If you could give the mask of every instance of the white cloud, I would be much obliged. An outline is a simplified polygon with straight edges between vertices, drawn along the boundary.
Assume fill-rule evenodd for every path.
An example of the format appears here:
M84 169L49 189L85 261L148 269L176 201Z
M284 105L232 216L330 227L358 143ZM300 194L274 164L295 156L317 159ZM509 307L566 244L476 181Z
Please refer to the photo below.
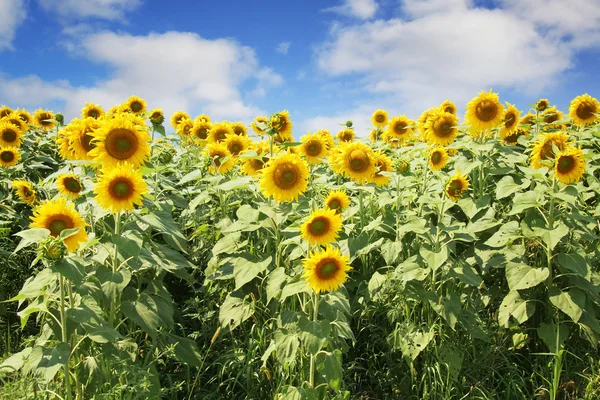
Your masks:
M329 12L333 12L342 15L362 19L369 19L373 17L378 9L378 5L376 0L343 0L343 4L325 9L321 11Z
M287 54L291 45L291 43L289 42L280 42L276 48L276 52L280 53L284 55L288 55Z
M126 12L133 11L141 5L142 0L37 0L41 7L47 11L53 12L65 18L74 19L90 18L91 17L110 20L116 20L124 18Z
M26 12L24 0L0 0L0 51L7 49L12 49L12 43L15 37L16 31L19 26L24 20L26 16Z
M228 39L207 40L193 33L173 32L140 36L110 32L102 32L85 37L76 52L97 63L107 65L112 72L109 78L93 85L76 87L72 86L66 81L46 82L35 76L10 80L0 77L0 97L4 101L30 107L36 107L54 101L64 102L64 112L67 118L76 117L85 102L101 103L107 109L134 94L145 98L151 108L161 107L169 114L179 109L194 113L206 112L216 119L251 119L262 111L251 104L252 94L248 102L243 101L244 95L240 87L247 82L255 81L258 88L265 89L282 84L283 78L270 69L260 65L253 49Z
M402 11L406 14L412 17L422 17L422 16L434 13L444 13L460 11L465 11L472 5L472 0L404 0L401 5Z

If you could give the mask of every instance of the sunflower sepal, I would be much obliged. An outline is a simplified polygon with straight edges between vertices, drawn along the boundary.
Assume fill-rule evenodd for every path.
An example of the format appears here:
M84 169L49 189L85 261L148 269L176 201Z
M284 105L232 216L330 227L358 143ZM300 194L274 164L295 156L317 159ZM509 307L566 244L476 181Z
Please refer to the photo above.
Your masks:
M21 240L13 252L12 255L18 254L19 251L30 246L38 244L50 237L51 231L45 228L31 228L17 233L14 235L22 238Z
M47 262L56 262L62 260L67 254L68 250L66 245L64 241L63 233L68 230L64 230L59 237L55 237L49 236L43 241L38 244L37 255L36 260L34 260L33 264L40 260ZM76 234L80 228L70 229L67 231L74 231L70 235Z

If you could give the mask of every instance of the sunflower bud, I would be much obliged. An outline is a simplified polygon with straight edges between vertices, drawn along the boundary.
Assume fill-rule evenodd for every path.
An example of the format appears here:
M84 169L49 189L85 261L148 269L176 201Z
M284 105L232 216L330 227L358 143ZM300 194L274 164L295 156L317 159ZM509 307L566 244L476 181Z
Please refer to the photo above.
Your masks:
M59 124L59 125L63 126L64 124L64 116L60 113L56 113L55 115L55 119Z
M45 260L50 261L56 261L60 260L65 256L67 252L67 248L62 238L50 236L47 238L38 245L38 257Z
M346 121L345 125L349 128L351 128L353 126L353 122L349 120L347 121Z

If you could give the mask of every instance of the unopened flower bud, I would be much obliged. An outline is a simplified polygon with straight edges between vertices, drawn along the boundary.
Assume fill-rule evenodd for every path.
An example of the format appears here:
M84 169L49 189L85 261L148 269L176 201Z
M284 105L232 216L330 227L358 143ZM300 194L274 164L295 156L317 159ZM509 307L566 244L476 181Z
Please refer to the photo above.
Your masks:
M61 259L65 256L67 252L67 248L62 238L50 236L47 238L38 245L38 257L44 259L48 261L57 261Z

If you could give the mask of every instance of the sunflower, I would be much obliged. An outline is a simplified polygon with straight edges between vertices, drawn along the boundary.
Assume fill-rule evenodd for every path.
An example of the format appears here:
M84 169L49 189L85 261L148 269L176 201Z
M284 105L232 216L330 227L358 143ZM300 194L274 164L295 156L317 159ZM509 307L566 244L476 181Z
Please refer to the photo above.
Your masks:
M115 105L111 107L106 115L113 117L122 113L123 113L121 105Z
M339 142L350 142L354 141L355 137L355 133L353 129L349 128L345 128L338 132L336 136Z
M90 117L88 117L83 120L75 119L66 127L66 132L68 136L68 146L70 152L73 156L72 158L66 157L67 159L92 161L94 157L88 153L96 147L93 141L94 137L94 131L102 126L102 122Z
M149 157L150 153L150 146L149 148L150 137L145 128L135 124L132 117L127 114L121 114L110 120L106 120L100 128L94 130L92 134L94 138L92 142L97 146L88 153L96 161L101 163L103 167L108 168L113 167L122 162L127 162L131 164L136 168L144 164Z
M347 279L347 273L351 268L348 262L348 257L341 254L340 250L329 245L324 249L319 249L311 253L308 258L303 260L304 273L302 276L306 281L309 287L313 289L316 293L334 291L338 289Z
M427 133L426 140L431 145L445 146L453 142L457 136L458 132L458 117L450 113L440 111L436 111L428 120L427 125Z
M506 111L504 115L502 128L500 130L500 137L503 139L508 136L514 132L518 129L518 123L521 112L517 109L514 105L507 102L507 107Z
M12 180L12 186L16 193L19 198L24 202L31 205L37 201L36 194L31 183L27 181L23 180Z
M378 142L379 141L382 139L382 133L380 129L372 129L370 132L369 136L369 140L374 143Z
M566 134L561 132L556 133L542 133L537 139L531 153L531 166L536 169L544 166L543 161L554 161L556 154L555 156L554 146L560 151L566 150L569 145L568 141L570 137Z
M194 126L194 122L189 118L185 118L181 120L180 120L177 126L177 134L182 137L189 137L191 134L192 130Z
M230 152L224 143L214 142L216 143L209 143L205 149L205 154L211 159L212 163L209 169L210 172L214 174L217 173L225 173L229 171L233 168L235 164L235 160Z
M265 130L258 126L258 124L265 126L269 123L269 119L267 117L263 116L258 116L252 121L251 125L252 129L259 135L261 135L265 134Z
M233 135L235 134L233 130L226 121L214 124L209 132L208 137L208 142L212 143L224 142L228 135Z
M250 139L245 136L241 136L236 134L228 134L225 139L224 144L233 156L237 156L246 151L250 147L252 143Z
M413 129L407 127L414 124L414 121L409 120L406 116L402 115L391 118L389 122L383 135L385 141L390 144L394 145L409 140L413 133Z
M76 154L70 149L71 142L70 144L70 132L71 126L70 124L65 127L57 132L55 141L57 146L60 157L64 160L77 160Z
M247 128L243 122L230 122L229 125L235 134L239 136L248 136Z
M391 159L386 155L380 151L375 153L375 157L374 159L378 169L377 170L370 179L370 181L375 183L378 186L384 186L388 184L391 177L381 174L381 172L393 172L393 163Z
M531 113L532 112L529 112L526 114L520 119L519 124L520 125L529 125L529 127L535 125L536 121L536 115Z
M434 108L430 108L422 113L417 120L418 126L420 131L420 135L419 139L422 141L426 141L428 134L428 127L429 119L434 116L439 109Z
M150 112L149 117L148 117L152 124L157 125L162 125L165 119L164 114L162 108L155 108Z
M134 210L135 205L142 205L142 196L148 192L147 184L142 177L140 172L136 169L134 165L127 163L123 163L109 169L103 169L97 182L94 191L97 203L105 209L117 213L124 211L130 211Z
M502 136L502 131L500 132L501 136L501 137L506 144L509 144L514 145L518 143L518 138L519 136L523 136L527 137L528 136L528 132L524 129L521 128L517 128L516 130L511 133L506 135L507 136Z
M287 153L270 160L263 169L260 181L260 187L266 197L271 197L280 202L288 202L297 199L300 194L304 193L308 184L309 170L305 161L295 154Z
M600 112L600 103L597 99L586 94L584 94L573 99L570 104L569 111L569 115L572 121L578 126L583 126L594 122L598 119L598 115Z
M26 132L28 128L27 124L23 121L22 120L16 112L13 112L2 118L0 118L0 121L4 121L12 124L16 126L22 133Z
M332 209L315 210L300 227L301 237L307 240L310 245L325 245L335 241L339 236L338 232L342 229L342 219L341 214L336 213L336 211Z
M147 105L145 100L139 97L134 95L134 96L129 97L123 105L123 111L130 112L137 115L142 114L146 112Z
M299 154L305 158L309 164L317 164L321 163L323 158L327 157L329 150L328 152L327 144L321 135L308 133L301 138L302 145L298 146Z
M446 165L449 159L449 155L445 148L438 147L434 148L430 151L428 164L431 170L435 171L439 171L443 169Z
M88 238L84 228L87 224L71 203L67 203L66 199L62 198L58 198L51 200L47 200L43 202L35 208L32 218L31 227L36 228L44 228L49 230L51 236L58 237L63 230L69 229L82 228L74 234L65 239L65 244L68 250L72 252L76 251Z
M445 189L446 193L451 200L457 201L468 188L469 184L467 175L462 175L458 170L455 175L451 178L447 184Z
M559 129L563 128L563 126L554 122L558 121L563 119L563 114L561 111L557 110L555 106L553 106L545 109L540 115L543 123L548 124L542 128L545 129Z
M80 194L83 189L83 185L77 176L71 173L72 174L62 174L56 178L56 185L60 193L64 196L69 199L74 200L80 197Z
M336 173L339 173L352 179L360 183L370 180L377 170L377 164L375 161L375 156L373 150L368 146L360 142L353 142L349 143L342 143L330 157L330 164Z
M371 119L373 125L378 128L382 128L386 126L388 122L388 115L387 111L380 109L378 109L372 114Z
M0 147L0 165L5 168L11 167L19 163L21 158L21 154L18 148L14 147Z
M271 128L277 132L276 138L278 135L279 139L278 142L288 141L293 139L292 130L292 126L293 124L290 118L289 112L286 110L273 114L270 118L270 122Z
M0 118L2 118L12 113L13 111L11 108L5 105L2 105L0 108Z
M21 129L13 124L3 120L0 120L0 146L5 147L20 147L22 138L22 133Z
M314 134L320 136L325 142L327 146L327 149L330 150L335 147L335 143L334 139L329 130L325 129L321 129L317 131Z
M33 119L33 118L30 113L26 110L21 110L19 109L15 111L15 113L26 125L30 125L32 123Z
M449 100L445 100L439 107L439 109L445 112L452 113L450 114L456 115L457 113L457 108L453 102Z
M489 130L501 124L504 114L503 106L500 102L497 94L491 91L487 92L480 92L478 96L472 99L467 105L467 109L465 117L466 122L476 131L482 131Z
M542 112L546 110L549 106L549 100L547 99L541 99L537 101L535 107L538 112Z
M186 112L179 110L173 114L170 120L172 127L176 130L181 120L185 119L189 119L190 117Z
M34 112L34 119L37 126L45 130L50 130L56 126L55 116L52 112L48 110L39 109Z
M208 123L210 124L212 123L211 119L208 115L204 114L199 114L194 120L195 123L202 122Z
M556 158L555 169L555 176L562 184L568 184L579 181L585 172L586 164L581 148L569 146L566 150L559 152Z
M336 191L330 191L327 198L325 200L325 207L334 210L338 213L340 213L350 205L350 200L347 194L341 190Z
M264 140L253 145L250 149L255 151L257 155L256 157L248 158L244 158L244 164L242 168L242 172L246 175L250 176L254 176L258 175L263 168L265 164L269 161L270 145L271 144L267 141ZM279 147L275 144L273 144L273 153L275 154L279 151Z
M98 119L104 115L105 113L103 109L100 105L95 104L86 102L84 107L81 112L81 118L84 119L90 117L96 119Z
M192 136L196 139L202 141L207 141L209 133L212 128L212 126L210 122L196 120L193 125L190 134Z

